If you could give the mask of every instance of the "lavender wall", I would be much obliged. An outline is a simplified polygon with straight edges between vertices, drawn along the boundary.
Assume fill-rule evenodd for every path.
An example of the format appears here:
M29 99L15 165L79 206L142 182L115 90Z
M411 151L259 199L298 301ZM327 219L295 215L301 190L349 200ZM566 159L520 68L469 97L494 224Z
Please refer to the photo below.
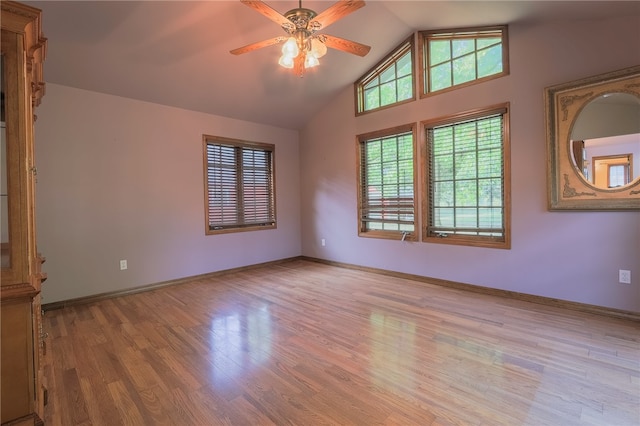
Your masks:
M298 132L60 86L48 83L46 96L37 111L36 134L36 150L38 169L37 200L37 228L39 249L47 259L44 268L49 277L43 287L43 302L47 303L146 285L179 278L300 255L299 180ZM202 133L276 144L276 184L278 228L273 230L206 236L204 218L203 157ZM120 271L119 262L122 258L128 260L128 270Z
M303 254L307 256L640 312L640 212L548 212L546 206L545 141L543 91L545 87L633 65L640 64L640 35L639 16L613 20L510 25L511 74L507 77L356 118L353 114L353 91L349 86L308 124L299 137L297 132L49 84L36 121L36 149L38 169L37 214L39 250L48 258L44 268L49 275L42 292L45 304ZM512 250L504 250L358 238L357 228L355 135L362 133L504 102L511 102L512 192ZM212 236L204 236L204 205L201 137L203 133L276 144L278 229ZM617 269L632 270L632 285L618 284ZM128 259L129 270L119 271L119 259Z
M302 253L307 256L548 297L640 312L640 212L547 212L545 131L543 93L545 87L640 64L640 16L612 20L510 25L510 58L511 72L509 76L359 117L354 117L353 88L348 87L307 125L301 135L302 204ZM491 249L416 242L402 242L357 237L357 226L355 135L505 102L511 103L512 227L512 246L510 250ZM631 285L618 283L618 269L632 270Z

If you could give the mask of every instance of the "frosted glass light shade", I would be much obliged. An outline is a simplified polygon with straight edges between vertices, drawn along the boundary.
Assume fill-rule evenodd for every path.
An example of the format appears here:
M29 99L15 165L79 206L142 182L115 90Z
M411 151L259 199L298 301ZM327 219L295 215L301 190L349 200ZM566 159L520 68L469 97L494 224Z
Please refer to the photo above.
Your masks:
M283 56L290 56L291 58L295 58L298 54L299 53L299 49L295 38L291 37L283 44L282 50Z
M306 57L305 59L305 63L304 64L305 68L310 68L319 65L319 61L316 57L309 53Z
M290 56L286 54L283 54L280 58L278 64L286 68L293 68L294 64L294 57Z
M326 45L319 40L315 38L311 40L311 53L313 53L313 56L318 59L325 55L327 51L327 49Z

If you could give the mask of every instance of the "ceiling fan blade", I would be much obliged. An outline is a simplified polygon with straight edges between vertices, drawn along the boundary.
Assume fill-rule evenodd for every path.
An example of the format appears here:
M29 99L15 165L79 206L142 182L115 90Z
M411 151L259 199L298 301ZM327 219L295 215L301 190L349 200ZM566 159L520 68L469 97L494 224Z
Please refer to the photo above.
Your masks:
M281 26L286 25L291 25L291 22L284 16L266 4L262 1L258 0L241 0L241 3L245 4L278 24Z
M238 48L231 50L230 53L237 55L243 54L249 52L265 47L280 43L286 41L287 37L279 36L274 38L254 43Z
M337 37L324 34L320 36L327 47L328 47L363 57L367 55L371 48L371 47L360 43Z
M340 0L322 12L311 21L313 22L317 22L321 25L320 29L324 29L331 24L349 14L365 6L365 1L361 0Z

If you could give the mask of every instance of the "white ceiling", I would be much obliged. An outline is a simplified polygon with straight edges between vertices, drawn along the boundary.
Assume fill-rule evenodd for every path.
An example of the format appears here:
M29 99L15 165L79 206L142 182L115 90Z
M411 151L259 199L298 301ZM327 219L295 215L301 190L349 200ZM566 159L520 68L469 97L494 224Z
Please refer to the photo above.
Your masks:
M330 49L317 68L311 70L302 78L277 65L281 47L276 45L238 56L228 53L231 49L285 34L277 24L237 1L29 1L25 3L43 9L43 31L48 40L48 54L45 64L45 81L53 83L286 128L299 129L320 109L378 62L384 55L417 30L517 23L544 20L584 20L633 14L640 16L640 1L576 1L391 1L369 0L365 6L330 26L321 32L367 44L373 48L365 58ZM320 13L333 4L333 0L302 1L302 6ZM298 1L267 1L267 4L282 14L298 6Z

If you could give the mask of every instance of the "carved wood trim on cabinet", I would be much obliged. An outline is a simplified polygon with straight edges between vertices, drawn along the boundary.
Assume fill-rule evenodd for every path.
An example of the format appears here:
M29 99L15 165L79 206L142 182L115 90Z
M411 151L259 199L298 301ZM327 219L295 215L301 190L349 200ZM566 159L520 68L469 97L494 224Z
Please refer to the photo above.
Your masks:
M2 264L0 288L1 342L0 372L1 376L0 423L4 425L42 425L45 390L42 384L42 372L40 361L44 353L40 295L41 283L47 276L40 270L44 259L36 250L35 218L34 133L34 108L39 104L44 93L44 85L42 72L46 51L47 40L41 34L41 10L16 2L2 0L1 5L1 36L3 85L2 90L4 169L6 173L6 195L3 187L3 204L7 209L1 213L9 220L3 226L3 237L1 243Z

